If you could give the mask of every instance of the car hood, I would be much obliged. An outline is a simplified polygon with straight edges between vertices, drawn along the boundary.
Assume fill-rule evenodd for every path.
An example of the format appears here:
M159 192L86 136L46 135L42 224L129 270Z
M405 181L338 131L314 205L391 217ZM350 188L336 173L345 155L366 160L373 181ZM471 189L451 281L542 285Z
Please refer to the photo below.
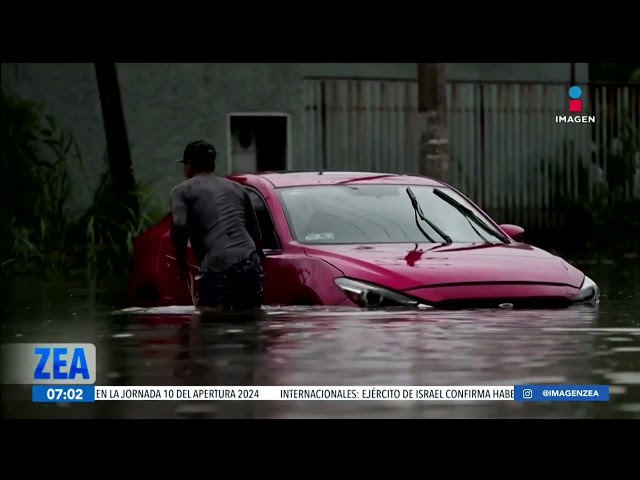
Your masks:
M339 245L305 246L306 255L321 258L343 272L345 276L400 290L406 290L425 286L488 283L531 283L563 285L580 288L584 274L560 258L540 249L528 245L518 244L477 245L455 244L444 246L422 245L392 244L376 245Z

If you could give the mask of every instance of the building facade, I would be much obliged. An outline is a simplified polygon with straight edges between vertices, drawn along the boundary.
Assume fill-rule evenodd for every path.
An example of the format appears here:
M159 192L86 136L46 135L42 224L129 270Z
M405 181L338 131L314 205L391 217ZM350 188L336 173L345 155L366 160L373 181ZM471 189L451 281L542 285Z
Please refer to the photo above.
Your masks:
M268 64L159 63L153 64L118 64L118 72L136 179L153 184L159 202L165 202L170 188L181 179L182 171L170 161L180 156L185 145L196 138L210 140L219 152L219 173L224 174L258 170L297 170L320 169L362 170L414 173L418 171L417 90L417 63L312 64L308 63ZM555 154L568 140L584 148L591 134L586 125L556 125L553 115L567 113L567 91L572 73L571 64L484 64L447 64L450 137L454 176L452 182L486 207L497 209L509 204L534 205L544 202L543 179L530 186L537 161ZM100 103L93 64L2 64L2 86L28 99L42 101L51 115L73 134L80 146L84 167L83 171L71 169L77 205L88 203L104 165L106 147ZM588 82L588 64L574 64L573 74L579 84Z

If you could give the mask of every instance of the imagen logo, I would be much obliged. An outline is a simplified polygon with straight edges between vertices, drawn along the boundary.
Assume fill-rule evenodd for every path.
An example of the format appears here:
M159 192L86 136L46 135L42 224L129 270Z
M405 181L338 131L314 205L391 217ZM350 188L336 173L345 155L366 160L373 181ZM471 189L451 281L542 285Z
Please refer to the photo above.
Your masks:
M556 123L595 123L596 119L594 115L583 115L584 106L583 95L583 91L581 87L575 85L570 87L568 91L569 102L569 112L575 115L556 115L555 118Z
M2 383L6 384L61 385L87 385L94 384L96 380L96 349L93 344L83 343L54 343L50 344L30 343L2 345Z

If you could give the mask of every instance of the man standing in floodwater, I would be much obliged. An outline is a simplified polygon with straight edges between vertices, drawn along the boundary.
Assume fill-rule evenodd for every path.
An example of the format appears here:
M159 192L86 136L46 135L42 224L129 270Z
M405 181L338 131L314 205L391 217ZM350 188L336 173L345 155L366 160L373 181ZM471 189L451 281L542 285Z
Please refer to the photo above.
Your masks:
M173 188L170 195L173 220L171 236L175 247L179 278L190 280L187 257L187 247L189 239L194 253L200 264L200 274L196 276L198 295L195 306L201 310L251 310L260 309L263 297L262 281L264 274L261 264L261 233L255 212L248 193L242 185L214 174L217 154L214 146L202 140L187 144L182 158L175 161L183 163L186 180Z

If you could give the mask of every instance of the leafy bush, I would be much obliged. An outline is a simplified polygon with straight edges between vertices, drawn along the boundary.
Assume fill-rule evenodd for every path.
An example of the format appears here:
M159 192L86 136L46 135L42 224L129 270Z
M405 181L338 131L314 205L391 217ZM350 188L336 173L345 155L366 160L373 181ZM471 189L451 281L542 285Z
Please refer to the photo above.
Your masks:
M107 163L90 207L75 219L70 215L69 206L72 191L67 168L73 164L82 167L79 149L73 137L60 129L54 118L45 114L41 104L17 98L3 91L0 100L0 141L3 147L0 153L2 171L0 175L1 209L0 245L1 251L0 264L3 273L25 273L37 271L81 269L90 272L104 272L125 273L131 256L133 238L158 220L163 212L155 211L151 203L150 185L139 185L132 194L138 196L142 214L122 216L124 201L114 194Z
M88 271L116 271L121 272L127 269L133 251L133 242L136 236L157 222L166 212L154 208L151 184L137 184L135 191L131 194L137 196L141 214L137 216L127 207L127 203L116 194L112 185L108 166L102 173L99 184L94 194L92 204L80 217L75 223L74 230L78 232L78 237L83 236L82 248L80 253L84 255Z

